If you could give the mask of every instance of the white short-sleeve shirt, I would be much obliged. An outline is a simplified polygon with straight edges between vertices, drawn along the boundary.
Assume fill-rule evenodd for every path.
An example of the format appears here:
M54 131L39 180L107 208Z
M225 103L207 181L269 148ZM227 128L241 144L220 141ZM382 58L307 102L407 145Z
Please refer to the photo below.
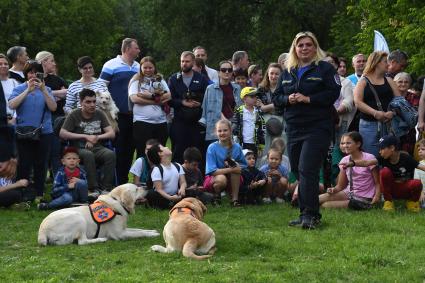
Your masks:
M161 174L159 169L160 168L156 167L152 170L151 177L153 182L162 180L163 189L167 194L172 195L176 195L178 191L179 185L179 179L180 175L184 175L185 174L183 169L181 165L177 163L179 168L179 172L177 169L174 165L175 164L170 163L168 166L160 165L163 169L163 178L161 178Z
M167 121L165 112L162 109L160 105L147 105L133 104L133 122L137 121L141 121L154 124L164 123ZM153 92L152 82L147 78L145 78L143 83L139 85L139 81L135 80L130 83L129 90L129 96L136 95L144 90L151 92ZM162 79L161 84L163 88L166 92L170 92L167 83Z

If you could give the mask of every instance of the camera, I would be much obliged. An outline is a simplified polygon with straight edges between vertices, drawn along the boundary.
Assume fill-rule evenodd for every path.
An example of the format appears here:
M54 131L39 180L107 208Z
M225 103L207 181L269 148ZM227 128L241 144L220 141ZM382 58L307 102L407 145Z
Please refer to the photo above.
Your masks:
M223 161L227 162L228 166L228 167L233 168L238 166L236 165L238 165L236 161L230 157L228 157Z
M36 78L41 82L45 81L44 80L44 73L38 72L36 74Z

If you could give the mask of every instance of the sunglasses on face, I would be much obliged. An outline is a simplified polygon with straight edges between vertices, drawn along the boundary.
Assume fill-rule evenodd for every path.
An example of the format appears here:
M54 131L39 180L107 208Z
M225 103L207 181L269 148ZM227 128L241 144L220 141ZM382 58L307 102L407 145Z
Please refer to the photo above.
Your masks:
M231 68L220 68L220 71L224 73L232 73L233 71L233 69Z

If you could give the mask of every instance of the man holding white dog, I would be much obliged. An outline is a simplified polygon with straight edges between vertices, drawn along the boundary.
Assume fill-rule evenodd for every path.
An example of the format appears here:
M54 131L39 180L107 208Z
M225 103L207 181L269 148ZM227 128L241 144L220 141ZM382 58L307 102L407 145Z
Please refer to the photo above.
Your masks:
M60 137L66 140L70 140L72 145L79 149L79 154L87 174L87 178L89 191L93 192L99 188L97 178L96 165L102 165L102 174L100 186L100 190L110 191L113 187L114 174L116 158L115 153L111 150L102 145L102 141L114 139L115 133L112 127L109 123L104 113L96 109L96 93L92 90L88 89L84 89L79 93L80 99L81 109L75 109L68 115L60 131Z
M118 123L119 133L114 143L116 148L117 156L117 164L116 168L118 181L120 185L128 182L128 173L132 163L135 146L133 142L133 114L129 108L128 93L128 88L130 80L139 70L139 63L134 60L139 56L140 50L136 39L129 38L125 38L122 42L121 50L122 54L106 62L103 67L99 79L106 84L116 105L119 109L118 118Z

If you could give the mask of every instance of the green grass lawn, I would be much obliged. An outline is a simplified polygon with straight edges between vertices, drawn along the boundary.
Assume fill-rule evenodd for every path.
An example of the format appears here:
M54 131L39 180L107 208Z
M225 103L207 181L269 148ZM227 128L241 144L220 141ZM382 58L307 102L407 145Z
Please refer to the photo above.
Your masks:
M163 244L163 237L137 239L126 241L115 241L85 246L76 245L40 247L36 244L39 224L49 212L40 212L34 209L27 211L0 210L0 252L0 282L151 282L349 282L422 282L425 278L425 214L410 214L402 207L392 214L377 210L358 212L339 210L323 210L323 226L312 232L286 226L287 222L297 216L297 210L284 205L251 206L240 208L230 208L226 203L219 207L210 207L204 220L215 230L218 250L212 259L200 262L186 259L180 254L160 254L149 251L152 244ZM130 219L129 227L161 230L168 219L168 211L159 211L138 207L136 214Z

